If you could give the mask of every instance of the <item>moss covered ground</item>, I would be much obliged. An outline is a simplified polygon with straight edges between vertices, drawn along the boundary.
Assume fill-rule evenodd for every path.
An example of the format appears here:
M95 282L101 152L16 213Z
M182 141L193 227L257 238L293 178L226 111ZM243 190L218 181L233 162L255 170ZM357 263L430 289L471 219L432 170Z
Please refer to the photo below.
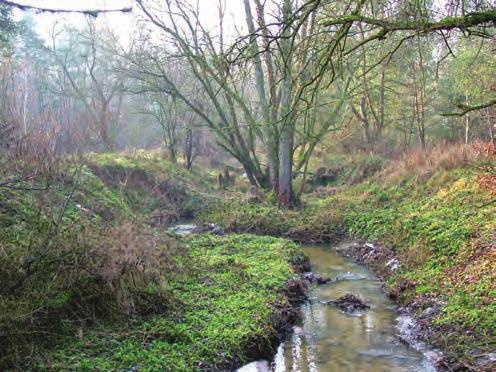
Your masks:
M296 245L282 239L244 235L221 237L207 235L190 238L186 243L188 251L180 263L184 270L165 277L159 288L149 288L150 291L166 290L170 296L169 308L160 314L144 318L134 318L127 322L115 324L101 324L82 334L78 339L68 338L47 356L42 366L59 370L126 370L155 371L159 370L186 371L199 367L217 370L229 370L243 361L247 351L259 347L271 347L271 337L276 335L277 320L276 311L290 306L284 294L285 282L294 275L290 258L297 253Z
M438 172L422 182L411 179L402 184L386 186L376 183L364 184L348 194L351 199L349 211L344 218L344 224L350 234L374 241L381 241L393 248L403 265L402 269L390 278L387 284L390 291L399 294L401 302L407 304L419 299L425 304L418 309L419 313L437 301L442 304L441 310L434 320L434 325L439 327L435 342L451 353L463 359L471 359L469 352L481 353L494 351L496 332L496 210L494 190L485 189L480 182L481 171L477 168L471 167Z
M238 196L220 197L213 190L214 180L205 174L188 172L154 154L138 152L130 154L93 154L83 164L69 162L47 180L49 188L25 191L34 185L28 182L17 189L1 188L0 193L0 345L0 369L79 370L186 370L197 368L229 369L269 347L281 319L280 315L288 306L283 284L294 275L290 264L298 248L289 241L260 235L284 237L301 242L331 243L350 235L390 246L402 264L401 268L387 280L387 289L403 304L419 302L419 313L432 304L441 304L441 311L431 320L435 331L431 340L447 353L470 364L472 355L494 351L496 322L495 241L496 219L493 157L448 167L430 167L428 171L384 172L381 160L373 159L337 177L326 190L306 194L303 207L293 210L283 210L266 203L248 203ZM242 234L225 237L197 236L182 240L168 234L164 227L176 218L195 216L201 221L220 224L227 231ZM156 224L150 216L165 216L165 222ZM353 178L355 185L344 187Z
M191 172L180 166L163 159L160 153L141 151L135 151L131 153L115 153L93 154L89 156L88 165L93 172L104 182L109 189L121 196L134 212L143 215L161 215L167 219L173 219L191 217L198 211L199 206L205 206L205 202L214 197L212 192L216 183L216 178L207 172Z

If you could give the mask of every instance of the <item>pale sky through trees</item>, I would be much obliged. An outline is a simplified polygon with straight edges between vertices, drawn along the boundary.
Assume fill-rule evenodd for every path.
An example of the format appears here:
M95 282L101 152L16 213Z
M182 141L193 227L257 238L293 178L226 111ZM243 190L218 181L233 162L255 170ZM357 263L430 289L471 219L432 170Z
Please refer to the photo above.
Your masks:
M49 0L18 0L18 4L37 6L58 9L91 10L94 9L117 9L130 6L133 6L133 13L112 13L102 14L98 16L99 23L105 23L117 32L121 36L123 41L127 40L135 24L138 13L138 9L133 0L77 0L71 1ZM59 14L43 13L37 14L30 12L28 13L34 15L33 19L36 23L38 32L44 37L48 38L54 22L65 23L73 26L85 24L85 16L81 14ZM245 27L245 15L242 0L221 0L226 9L224 25L227 39L235 37L237 34L236 30L243 30ZM219 20L218 7L219 0L199 0L201 18L203 23L212 29L217 28ZM16 18L22 18L26 12L15 10Z

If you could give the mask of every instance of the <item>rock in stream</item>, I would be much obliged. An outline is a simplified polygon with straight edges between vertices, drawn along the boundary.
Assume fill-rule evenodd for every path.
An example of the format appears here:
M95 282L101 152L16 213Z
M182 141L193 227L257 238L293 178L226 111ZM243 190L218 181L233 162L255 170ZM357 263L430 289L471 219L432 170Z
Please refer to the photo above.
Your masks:
M352 294L347 294L335 300L331 300L326 302L327 304L336 306L343 311L350 313L354 312L358 310L362 310L369 309L371 305L367 305L363 300Z

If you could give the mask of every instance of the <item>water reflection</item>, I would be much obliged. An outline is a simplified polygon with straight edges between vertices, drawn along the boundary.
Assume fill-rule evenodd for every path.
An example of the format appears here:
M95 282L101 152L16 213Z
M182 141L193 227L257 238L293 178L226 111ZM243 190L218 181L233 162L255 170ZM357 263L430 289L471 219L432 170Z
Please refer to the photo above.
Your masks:
M399 341L395 330L396 316L393 303L385 297L380 288L380 283L371 273L328 248L316 247L303 248L313 264L313 270L322 274L339 280L314 289L311 294L314 300L302 306L302 325L296 327L292 337L279 346L277 354L272 363L253 363L239 370L242 372L257 371L331 372L356 371L370 372L436 371L423 354L408 347ZM364 299L371 307L370 309L353 315L345 314L335 307L325 304L327 300L336 298L347 293L352 293Z

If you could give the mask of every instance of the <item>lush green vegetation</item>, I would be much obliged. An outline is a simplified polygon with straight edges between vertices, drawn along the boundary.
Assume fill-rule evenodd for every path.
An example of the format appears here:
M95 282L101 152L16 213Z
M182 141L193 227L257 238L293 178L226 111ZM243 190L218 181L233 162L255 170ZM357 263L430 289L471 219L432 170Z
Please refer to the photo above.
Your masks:
M50 343L51 336L69 333L73 334L78 327L88 325L100 318L123 316L130 313L141 312L148 302L161 301L161 296L154 298L145 294L146 283L157 281L157 268L163 265L174 266L169 256L177 253L178 243L163 234L152 234L148 226L136 221L132 209L120 195L107 187L103 181L92 172L89 166L68 161L58 165L58 170L33 184L27 181L0 190L0 277L2 284L0 291L0 341L2 352L0 356L0 367L19 366L30 360L32 343ZM148 249L160 245L163 254L158 254ZM146 236L147 240L138 247L137 243Z
M295 245L276 238L234 234L228 237L200 236L181 242L161 229L151 229L149 217L161 210L175 210L175 217L196 215L200 221L217 223L227 231L287 237L300 242L334 242L348 235L381 242L393 248L402 265L400 270L388 278L387 289L403 303L419 302L418 312L434 304L442 304L442 310L434 320L438 338L433 340L453 355L468 358L468 350L489 351L494 337L495 312L494 274L494 233L496 226L491 170L495 160L489 156L470 157L466 155L447 161L432 153L437 162L406 159L387 165L383 161L364 157L334 157L335 177L326 185L314 185L302 208L293 210L280 209L268 203L249 203L234 195L228 200L207 195L213 182L210 178L181 169L153 153L91 155L85 165L59 164L60 171L50 176L48 189L32 190L5 188L1 189L1 266L0 321L2 328L2 365L81 369L129 369L137 365L152 370L168 365L189 369L199 365L225 369L242 361L248 351L268 348L281 320L278 312L288 305L284 292L285 282L293 275L291 261L297 250ZM367 179L346 189L339 184L352 183L351 179ZM353 171L338 162L357 164ZM25 188L34 186L26 181Z
M208 200L216 179L207 173L191 172L164 159L163 153L156 152L135 151L131 153L120 153L92 154L89 158L89 166L95 174L99 176L111 190L119 194L136 213L150 215L160 215L166 220L173 220L182 217L190 217L198 212L199 207L205 207L204 203Z
M388 283L389 290L394 293L407 282L413 284L399 295L405 304L422 295L443 302L442 312L436 317L436 324L466 331L449 334L441 341L463 356L470 349L491 350L494 331L496 308L494 285L495 262L494 258L495 206L490 203L495 196L478 184L479 171L470 167L449 171L441 171L424 181L406 180L404 184L382 185L372 182L358 187L347 195L352 196L349 212L344 221L349 233L371 240L379 240L393 247L404 265L403 269L391 277ZM419 310L432 305L428 300ZM460 340L463 334L467 335L467 340Z
M99 370L228 369L269 345L285 306L284 283L292 276L291 261L297 248L291 241L331 244L348 237L372 241L376 244L350 244L348 253L377 270L389 293L407 308L419 312L420 325L433 330L430 340L458 360L470 367L494 357L495 317L496 74L495 34L496 8L495 1L340 0L220 1L215 8L205 0L133 0L131 8L94 7L75 9L23 4L17 0L0 0L0 339L0 368ZM254 234L180 239L167 229L173 222L198 219L198 232ZM387 269L386 259L399 270Z
M128 370L136 366L144 371L165 370L190 370L200 366L226 370L242 361L247 350L254 350L270 346L280 319L276 314L279 310L289 306L284 295L285 282L294 275L289 259L297 253L296 245L277 238L240 235L221 237L207 235L192 238L187 240L188 252L178 263L184 268L180 273L165 276L163 281L156 287L149 287L147 291L166 291L170 297L169 307L162 313L152 317L135 319L123 324L102 324L82 335L76 343L71 337L48 356L48 364L53 368L80 370Z

